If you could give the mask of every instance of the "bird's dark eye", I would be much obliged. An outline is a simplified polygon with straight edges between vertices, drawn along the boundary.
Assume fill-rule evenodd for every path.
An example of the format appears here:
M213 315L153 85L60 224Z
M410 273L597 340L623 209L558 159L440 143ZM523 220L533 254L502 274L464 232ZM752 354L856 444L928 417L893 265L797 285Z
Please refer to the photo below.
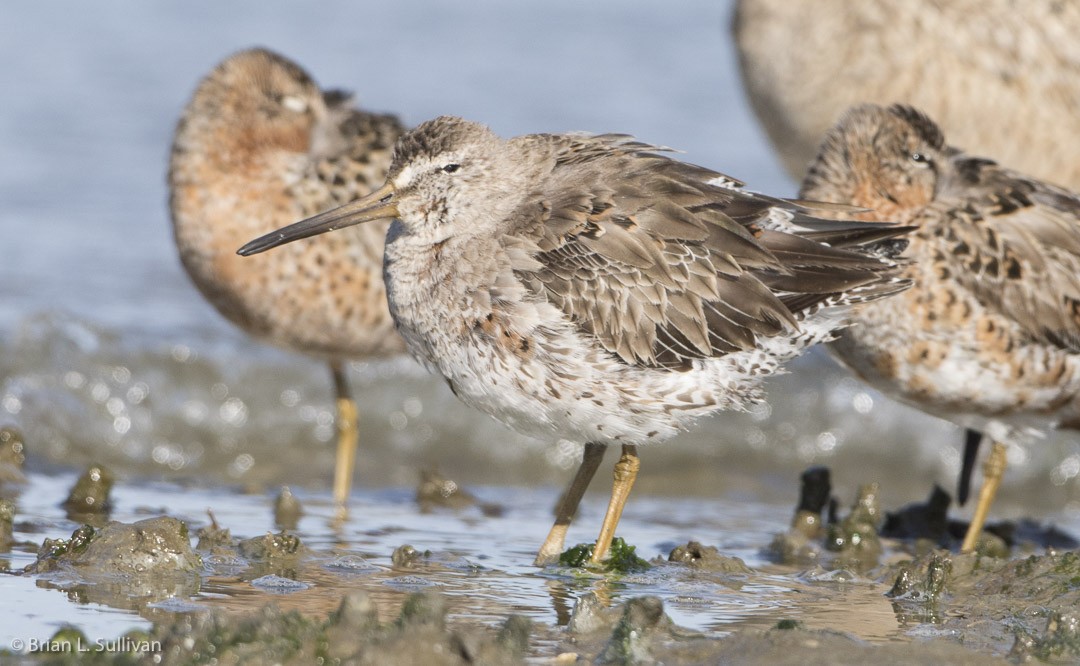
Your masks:
M455 163L451 163L453 164L448 164L442 167L442 171L449 173L454 173L460 169L460 165Z
M910 154L910 159L914 162L923 166L928 166L931 164L931 160L927 155L918 152L914 152Z

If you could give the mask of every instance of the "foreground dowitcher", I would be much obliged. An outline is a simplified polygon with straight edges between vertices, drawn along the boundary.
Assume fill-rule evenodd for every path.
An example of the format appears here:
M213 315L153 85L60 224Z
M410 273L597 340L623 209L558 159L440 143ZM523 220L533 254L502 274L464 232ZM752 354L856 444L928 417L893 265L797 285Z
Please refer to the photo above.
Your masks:
M887 104L899 102L914 105L935 118L953 142L976 154L991 155L1013 168L1076 190L1080 184L1080 43L1080 2L1056 0L878 0L869 3L845 0L738 0L733 25L743 80L756 113L793 178L801 179L825 132L848 107L865 102Z
M329 362L337 399L338 449L333 494L340 507L344 507L352 479L357 441L357 410L349 394L344 366L346 360L381 356L404 351L403 341L394 333L382 279L382 248L388 222L361 227L253 260L237 258L234 247L251 237L366 195L386 177L393 143L404 130L395 117L357 111L347 94L323 90L297 65L272 51L251 48L223 61L200 83L183 114L174 138L169 175L170 203L176 242L183 265L202 294L228 319L256 338Z
M829 338L844 322L849 303L875 299L906 287L891 256L903 243L890 239L905 230L878 224L825 222L811 216L811 208L743 191L740 184L710 170L670 159L655 148L622 135L532 135L503 140L480 124L442 116L421 125L398 141L387 183L368 197L253 241L239 251L248 255L305 237L377 219L396 218L386 239L385 273L391 312L412 354L444 376L460 399L522 432L585 442L584 460L556 511L557 519L536 560L547 563L562 551L567 526L608 445L621 445L611 500L591 559L603 560L639 467L637 446L666 441L696 418L721 409L740 409L761 398L760 380L809 345Z
M914 284L912 289L892 299L857 306L856 321L831 347L848 366L876 387L923 410L989 436L994 442L975 516L962 548L972 550L1005 466L1005 442L1026 442L1035 431L1080 424L1080 196L949 147L939 127L923 113L907 106L862 105L848 112L828 134L802 185L801 196L871 209L864 215L895 220L914 226L905 274Z

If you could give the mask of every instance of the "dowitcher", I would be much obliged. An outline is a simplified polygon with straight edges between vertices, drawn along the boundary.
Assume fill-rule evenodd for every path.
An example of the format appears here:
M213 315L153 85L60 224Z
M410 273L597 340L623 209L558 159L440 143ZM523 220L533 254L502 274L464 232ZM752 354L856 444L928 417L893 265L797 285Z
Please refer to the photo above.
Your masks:
M892 256L903 243L893 239L906 229L876 224L822 221L812 216L812 206L745 192L738 182L707 169L670 159L663 150L623 135L539 134L503 140L484 126L453 117L439 117L400 138L386 184L367 197L253 241L239 251L248 255L305 237L377 219L396 218L387 236L384 273L392 315L412 354L443 375L460 399L522 432L585 443L583 462L556 510L555 523L536 559L542 565L561 553L567 527L608 445L621 445L610 503L591 559L603 560L639 467L638 447L665 441L699 417L718 410L743 408L761 398L760 380L809 345L829 338L845 321L848 305L901 291L906 285Z
M218 65L198 86L179 123L173 143L169 174L170 202L175 238L182 262L197 288L225 317L256 338L329 362L337 400L338 445L333 494L340 508L344 508L351 484L358 436L356 407L349 394L344 364L350 359L376 357L405 351L403 341L394 333L381 277L383 243L388 222L352 229L252 261L235 256L235 247L248 238L369 194L386 177L393 143L404 130L395 116L370 114L354 108L350 96L339 91L323 91L297 64L264 48L239 51Z
M830 347L854 371L877 388L934 415L987 435L994 443L975 516L961 549L972 550L1005 467L1005 442L1027 442L1036 431L1080 425L1080 196L948 146L938 125L913 107L864 105L851 109L827 135L802 185L801 196L870 209L862 216L881 217L914 226L904 274L915 286L892 299L856 306L855 322Z
M733 25L743 80L753 107L793 179L801 179L825 132L845 109L860 103L909 103L930 114L954 142L977 154L991 155L1022 172L1075 189L1080 186L1080 116L1080 43L1073 37L1080 32L1080 4L1054 0L1032 0L1020 3L1009 0L888 0L854 3L843 0L738 0ZM967 500L969 478L982 434L968 429L958 492L961 505Z
M753 107L793 179L801 179L824 134L845 109L860 103L911 103L935 119L953 142L976 154L991 155L1015 169L1076 190L1080 184L1080 46L1080 3L1057 0L878 0L869 3L846 0L739 0L733 25L743 79Z

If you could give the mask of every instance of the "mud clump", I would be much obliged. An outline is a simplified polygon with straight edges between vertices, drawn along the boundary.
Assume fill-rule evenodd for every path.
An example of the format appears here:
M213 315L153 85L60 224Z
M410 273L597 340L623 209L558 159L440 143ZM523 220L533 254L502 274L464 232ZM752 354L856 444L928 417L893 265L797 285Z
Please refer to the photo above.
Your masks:
M856 571L867 571L879 563L883 550L878 534L878 529L882 521L878 483L862 484L851 510L843 520L836 520L836 501L830 498L831 489L828 470L820 467L812 467L802 474L800 497L789 531L775 536L766 551L773 559L784 564L803 565L819 565L831 568L847 568ZM827 522L822 520L822 513L829 505L829 518Z
M97 578L118 575L157 575L187 573L199 570L202 565L200 558L191 548L187 527L182 521L169 517L156 517L129 524L112 521L99 530L87 525L77 529L69 539L46 539L39 550L37 560L26 568L25 573L44 573L64 568Z
M1019 632L1013 647L1009 654L1010 659L1019 662L1029 661L1033 658L1043 661L1056 661L1068 658L1075 659L1080 658L1080 614L1075 611L1066 613L1055 612L1050 615L1044 631L1039 635L1032 635L1024 631Z
M460 510L475 506L480 509L482 514L489 517L499 517L505 512L502 506L483 502L479 500L471 493L455 481L445 476L436 470L427 469L421 471L421 479L416 492L416 500L422 513L429 513L439 509L449 509Z
M246 563L248 567L241 577L266 585L277 586L280 584L289 585L301 579L300 571L303 558L310 553L298 537L285 531L275 533L268 533L262 536L239 540L236 545L235 553L239 560L233 560L233 564ZM213 563L227 563L230 559L227 547L214 552Z
M721 638L709 637L678 626L665 613L661 599L652 596L633 598L616 608L604 608L599 598L590 592L579 600L568 628L572 639L555 663L642 664L754 664L763 663L795 666L858 663L882 663L918 666L929 663L943 663L965 665L1004 664L1008 662L948 641L938 641L875 645L838 631L806 629L802 622L782 619L770 630L746 630Z
M877 565L883 551L877 531L882 519L879 495L879 487L877 483L870 483L861 485L850 513L841 522L830 524L827 529L826 542L827 549L838 554L833 565L847 567L859 571L865 571Z
M673 549L669 555L668 562L686 564L700 570L721 573L727 573L748 574L753 572L741 558L721 555L717 547L704 545L695 541L690 541L684 546L679 546Z
M595 661L599 664L612 663L619 664L648 662L652 660L650 653L651 644L657 636L666 637L674 624L664 612L662 601L657 597L648 596L631 599L624 604L622 617L612 633L611 640Z
M954 584L954 573L961 575L969 573L977 556L971 555L962 555L954 557L944 550L930 551L914 560L902 562L893 568L894 576L886 574L886 580L893 578L892 586L885 596L891 599L898 621L902 624L939 624L945 621L949 610L955 607L950 592Z
M945 553L933 553L923 568L915 569L915 562L908 566L902 566L900 571L886 596L895 599L905 598L930 601L940 601L944 596L949 574L953 573L953 560Z
M394 567L401 568L409 568L431 557L432 554L430 550L420 551L408 543L396 548L391 555L391 561Z
M788 532L776 535L767 550L774 559L782 563L806 565L817 563L821 558L822 547L819 542L824 534L823 512L830 502L831 494L830 472L826 467L814 466L804 471L800 478L800 491L798 504Z
M0 499L0 552L9 552L14 544L14 519L16 512L15 503L8 499Z
M79 522L88 522L100 527L104 522L103 518L112 510L110 495L114 482L114 477L108 469L100 465L91 465L78 479L72 488L67 498L61 505L67 513L69 519Z
M420 550L408 544L404 544L395 548L391 555L391 563L395 569L426 569L435 570L439 569L475 573L484 568L459 555L445 551Z
M297 560L305 553L300 538L285 531L277 533L269 533L265 535L248 539L240 540L237 545L238 554L250 561L265 562L287 560Z
M1080 656L1079 643L1073 635L1071 619L1080 605L1080 552L1054 553L1014 560L1004 560L975 554L951 555L944 551L936 551L882 570L882 578L887 580L890 572L895 578L891 595L898 620L902 626L933 622L940 631L963 636L965 646L985 652L1016 655L1048 658L1063 655ZM987 622L1001 622L1001 618L1009 618L999 631L989 632L984 628Z
M198 530L196 534L198 541L195 550L208 551L215 554L223 551L231 553L235 552L239 540L232 537L229 529L221 527L217 522L213 512L207 511L212 524Z
M303 515L303 508L300 502L291 491L289 487L283 486L276 498L274 504L274 521L278 529L283 530L296 530L300 519Z
M926 664L947 664L959 666L1007 665L1008 661L972 651L964 646L943 641L872 645L840 632L824 630L806 630L796 623L787 623L766 631L744 631L715 642L705 659L697 663L766 664L777 666L832 666L836 664L868 664L879 663L900 666L922 666Z
M374 601L363 592L353 592L343 598L337 610L324 620L308 617L294 611L284 612L271 604L252 614L236 617L218 611L180 618L168 624L154 626L150 638L161 642L160 664L217 663L274 663L287 664L346 663L364 665L426 664L439 665L519 663L527 648L530 622L513 615L499 628L474 633L448 629L445 622L446 608L441 596L435 593L418 593L407 598L397 621L380 625Z
M715 640L702 639L701 635L681 629L665 614L662 600L654 596L635 597L614 608L607 608L594 592L578 598L568 628L573 640L574 652L566 652L564 657L580 660L587 655L595 655L591 663L610 664L678 663L701 663L701 659L687 659L686 649L695 649L702 642L716 644Z
M0 490L9 485L24 485L27 481L23 471L26 457L24 441L20 431L12 427L0 428Z

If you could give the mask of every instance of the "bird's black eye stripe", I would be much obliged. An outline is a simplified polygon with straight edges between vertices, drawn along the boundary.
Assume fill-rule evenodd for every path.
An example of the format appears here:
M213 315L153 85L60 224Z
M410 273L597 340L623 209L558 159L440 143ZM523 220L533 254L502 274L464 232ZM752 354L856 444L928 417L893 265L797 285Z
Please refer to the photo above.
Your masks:
M453 164L448 164L442 167L442 171L449 173L454 173L460 169L460 165L455 163L451 163Z

